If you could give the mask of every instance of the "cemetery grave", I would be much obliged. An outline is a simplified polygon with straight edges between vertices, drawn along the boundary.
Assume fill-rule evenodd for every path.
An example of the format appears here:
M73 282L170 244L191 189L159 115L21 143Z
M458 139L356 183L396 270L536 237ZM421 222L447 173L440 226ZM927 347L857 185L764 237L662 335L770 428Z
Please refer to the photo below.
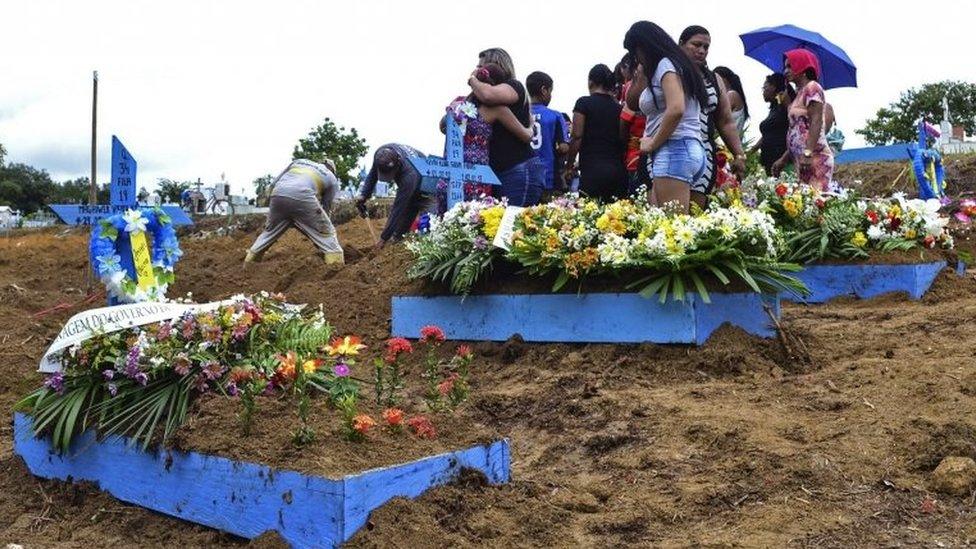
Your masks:
M842 299L815 306L784 304L781 321L794 338L789 358L778 340L757 338L724 326L703 346L527 344L514 337L505 342L471 344L479 358L470 400L456 418L461 424L490 425L512 441L512 484L495 488L465 476L459 485L436 488L413 502L396 500L376 511L353 542L368 546L404 543L466 546L503 542L518 545L558 545L568 539L628 544L737 543L783 545L793 539L814 543L825 538L852 545L911 539L921 542L966 540L966 501L933 494L928 488L931 472L945 455L971 455L975 442L970 393L974 379L964 367L976 342L966 320L976 313L976 281L943 271L919 302L894 294L863 301ZM296 302L323 303L338 329L378 341L387 336L393 295L425 293L425 284L403 277L411 254L395 247L371 256L366 226L354 220L338 227L352 259L345 268L310 279L299 274L317 266L312 256L283 261L288 247L305 245L292 233L255 269L239 271L240 243L257 231L180 242L185 252L171 296L191 291L199 302L265 289L285 292ZM7 423L0 462L4 538L24 543L150 544L238 546L238 539L123 504L93 488L33 479L11 449L13 427ZM71 314L89 307L80 291L88 233L79 231L59 238L52 232L21 236L0 265L0 332L7 336L1 367L6 381L0 402L8 407L36 385L36 376L21 365L35 363L47 345L37 333L54 334ZM234 417L203 402L198 426L189 425L185 436L201 450L227 451L235 446ZM255 437L251 455L270 455L275 465L295 462L279 439ZM939 513L922 512L920 503L932 493ZM879 522L878 512L901 518ZM739 525L734 534L720 524ZM225 438L194 434L229 433Z

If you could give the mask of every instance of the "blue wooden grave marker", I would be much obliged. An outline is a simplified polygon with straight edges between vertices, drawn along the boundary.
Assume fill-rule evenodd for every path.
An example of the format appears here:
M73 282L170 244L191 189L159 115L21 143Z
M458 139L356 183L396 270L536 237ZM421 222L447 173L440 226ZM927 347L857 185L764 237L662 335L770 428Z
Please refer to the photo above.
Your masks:
M517 333L527 342L607 343L623 343L704 344L710 335L724 323L729 323L757 336L771 338L776 333L768 314L779 317L780 297L753 293L729 293L711 292L709 304L694 294L687 294L684 301L669 300L662 305L656 298L646 298L634 293L480 295L458 296L393 296L392 301L391 336L419 338L421 329L435 319L450 340L503 341Z
M436 181L444 178L448 181L447 204L448 209L452 208L456 203L464 201L464 181L480 184L500 185L500 181L489 166L466 163L463 159L463 135L457 123L452 115L448 114L446 118L446 140L445 149L447 158L431 156L424 158L411 157L410 161L425 179L420 186L422 191L431 194L436 193Z
M136 188L136 179L137 163L118 138L112 135L112 153L110 195L110 205L53 204L49 206L67 225L93 225L103 218L122 213L129 209L137 207ZM165 205L160 208L171 218L174 225L185 225L192 224L192 220L179 206Z
M452 482L465 468L480 471L491 484L504 484L510 481L511 461L509 442L505 439L427 457L406 463L333 478L277 469L257 463L235 461L217 456L163 449L144 452L129 439L116 436L99 439L91 429L77 437L65 453L56 452L49 436L34 438L31 417L14 413L14 452L22 458L32 474L42 478L93 482L116 498L156 511L251 539L274 529L294 548L319 548L336 547L348 540L367 523L370 513L394 497L416 498L430 488Z

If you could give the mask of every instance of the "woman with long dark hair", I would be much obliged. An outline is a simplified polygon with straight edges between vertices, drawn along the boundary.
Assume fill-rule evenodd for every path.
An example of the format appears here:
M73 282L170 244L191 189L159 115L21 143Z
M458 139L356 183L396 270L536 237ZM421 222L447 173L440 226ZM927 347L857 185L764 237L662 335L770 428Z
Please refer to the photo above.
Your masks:
M748 106L740 77L730 69L724 66L717 66L713 71L725 89L731 112L731 115L741 137L744 134L745 124L750 117Z
M612 71L605 64L598 64L591 69L588 76L589 95L580 97L574 106L571 138L567 155L568 165L572 165L579 153L580 184L579 189L581 194L605 201L610 201L626 194L626 174L623 162L623 145L620 139L618 124L621 108L614 94L616 79Z
M688 212L693 183L700 179L705 167L705 152L701 137L699 118L700 105L707 100L705 86L700 75L672 38L660 26L648 21L640 21L631 26L625 37L624 46L638 62L634 83L629 90L627 99L628 107L634 111L640 110L647 118L640 151L648 155L647 170L653 178L650 200L652 204L671 207L678 211Z
M702 102L699 115L701 136L706 152L706 169L701 178L692 185L692 199L704 209L707 205L707 197L714 185L717 171L715 155L716 148L715 139L716 132L722 137L723 141L733 154L732 170L741 180L745 175L745 156L738 130L732 117L726 89L707 66L707 58L711 42L709 30L695 24L686 28L680 35L679 44L685 54L696 66L706 88L707 100Z
M787 109L794 96L792 89L787 83L784 76L778 73L772 73L766 77L762 90L763 98L769 105L769 111L767 117L760 123L759 127L761 136L753 147L753 151L758 150L760 154L760 162L767 175L772 175L772 165L787 151L787 133L789 126L789 121Z
M772 166L772 175L777 176L791 159L796 163L800 181L826 191L832 179L834 158L825 136L825 93L818 81L820 74L820 63L815 54L805 49L793 49L784 54L784 77L797 86L797 93L789 108L789 129L787 133L788 150Z

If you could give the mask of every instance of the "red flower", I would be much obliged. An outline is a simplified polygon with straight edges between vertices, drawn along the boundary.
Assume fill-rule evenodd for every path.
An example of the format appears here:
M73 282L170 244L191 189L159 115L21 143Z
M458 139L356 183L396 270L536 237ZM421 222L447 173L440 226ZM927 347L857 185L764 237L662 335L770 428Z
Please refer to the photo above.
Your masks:
M896 231L899 227L902 221L901 218L895 217L891 217L889 223L890 228L892 231Z
M928 235L924 238L923 242L925 247L930 248L934 248L935 244L935 239L932 235Z
M386 353L384 358L386 362L395 362L400 355L406 353L412 353L413 349L411 343L403 337L397 337L387 340L386 345Z
M389 426L394 427L399 427L403 422L403 416L404 414L402 410L398 408L389 408L383 412L383 417Z
M775 193L780 197L782 197L786 195L788 191L787 187L783 184L781 183L775 187Z
M473 352L471 348L467 344L459 345L456 351L456 355L460 358L465 359L473 357Z
M815 200L815 204L819 209L823 209L825 204L823 200L824 199L818 198Z
M431 439L436 438L437 434L434 426L426 416L416 416L407 420L407 424L411 431L420 438L425 439Z
M460 378L457 373L452 373L451 375L439 384L438 384L437 388L440 395L445 396L450 393L453 389L455 381Z
M866 212L867 219L868 218L872 225L873 224L877 224L879 220L878 214L874 211L870 210Z
M420 340L426 343L437 344L442 343L446 338L442 329L434 325L423 326L421 330L421 336Z

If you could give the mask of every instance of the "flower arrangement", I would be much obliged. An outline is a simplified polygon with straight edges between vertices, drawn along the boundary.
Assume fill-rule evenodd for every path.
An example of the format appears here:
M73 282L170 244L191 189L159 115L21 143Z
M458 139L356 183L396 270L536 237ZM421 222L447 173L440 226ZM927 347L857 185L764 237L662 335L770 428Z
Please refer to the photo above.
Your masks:
M171 219L161 209L144 207L127 211L101 220L93 227L90 245L90 255L94 271L105 285L109 296L126 303L161 299L165 297L167 286L174 281L173 267L182 255ZM135 235L145 233L151 240L151 260L154 284L146 289L140 288L137 282L125 271L122 258L119 254L120 237Z
M408 271L408 276L448 282L455 293L466 294L477 280L491 270L492 264L500 255L499 250L491 245L496 234L506 206L505 202L486 197L480 200L459 203L440 218L431 218L429 230L414 236L408 240L406 245L416 258Z
M523 267L532 275L555 275L553 291L557 291L568 282L596 274L629 277L631 287L640 286L644 296L659 295L662 302L670 295L683 300L687 288L692 288L707 301L706 278L724 285L737 278L757 292L804 291L802 283L784 273L799 267L777 261L780 242L771 216L764 212L733 205L691 215L675 214L638 202L623 200L605 205L583 198L566 198L524 209L516 218L510 250L476 250L475 240L493 235L492 215L502 216L504 206L493 202L488 206L471 202L460 204L446 214L443 223L432 226L430 233L415 236L408 246L415 256L409 275L450 282L451 291L466 294L479 276L490 270L492 261L504 258Z
M946 229L948 219L940 213L941 203L937 200L908 199L900 192L888 198L865 199L845 190L828 193L799 182L770 178L751 181L743 187L738 196L726 193L713 196L714 203L721 206L750 201L772 216L786 243L781 249L781 260L801 263L829 259L855 259L868 257L871 252L885 252L918 248L952 248L952 237Z
M96 335L60 352L63 370L48 377L40 387L15 405L33 416L34 434L51 433L56 447L66 450L75 436L91 427L101 436L127 435L147 448L154 439L166 442L185 420L192 401L204 394L240 399L242 432L247 435L261 397L290 398L297 402L298 422L292 441L299 447L313 441L316 435L309 423L313 395L321 395L340 413L345 437L355 441L366 440L379 424L358 408L361 380L353 379L352 370L366 347L357 336L334 337L321 309L288 304L280 294L261 293L253 296L236 296L216 309L181 316L172 320ZM410 425L401 412L383 414L388 426ZM386 347L386 355L406 353L404 341ZM467 391L467 368L474 356L467 350L463 386ZM435 432L432 427L417 436L427 436ZM451 409L462 401L454 396Z

